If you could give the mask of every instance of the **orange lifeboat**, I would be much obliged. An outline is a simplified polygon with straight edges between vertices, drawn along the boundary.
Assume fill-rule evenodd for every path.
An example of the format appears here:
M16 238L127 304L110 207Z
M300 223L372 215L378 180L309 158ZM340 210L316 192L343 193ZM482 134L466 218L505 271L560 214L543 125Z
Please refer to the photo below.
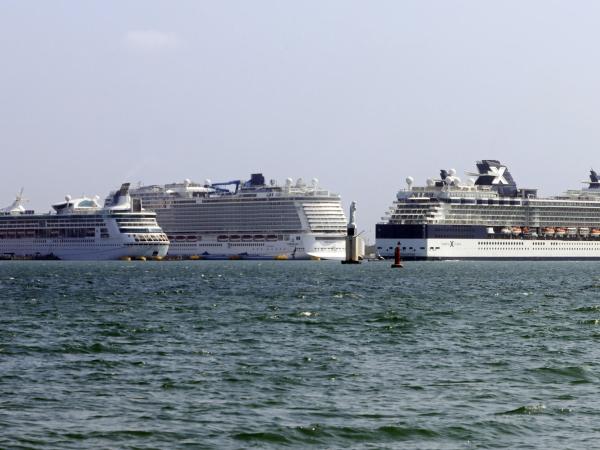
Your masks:
M553 236L555 233L555 229L552 227L544 227L542 230L542 234L545 236Z

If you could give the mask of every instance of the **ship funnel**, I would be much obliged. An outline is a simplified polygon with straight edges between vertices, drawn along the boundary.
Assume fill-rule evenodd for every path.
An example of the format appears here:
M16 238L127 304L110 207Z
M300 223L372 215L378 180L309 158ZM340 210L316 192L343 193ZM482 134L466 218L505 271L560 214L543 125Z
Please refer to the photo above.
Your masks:
M131 198L129 194L130 183L123 183L120 188L113 196L111 204L110 209L117 210L127 210L131 209Z
M590 177L590 182L588 182L590 190L591 189L600 189L600 181L597 172L592 169L591 168L589 179Z
M501 195L506 196L516 196L517 192L517 186L506 165L501 164L498 160L483 160L476 163L478 173L472 174L477 176L475 183L476 185L485 186L489 186L495 190Z

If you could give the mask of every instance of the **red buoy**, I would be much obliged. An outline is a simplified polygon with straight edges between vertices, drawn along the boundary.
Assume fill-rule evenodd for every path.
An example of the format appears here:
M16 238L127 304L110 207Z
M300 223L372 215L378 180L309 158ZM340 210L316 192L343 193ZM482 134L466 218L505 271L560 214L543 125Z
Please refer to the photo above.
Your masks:
M399 244L395 247L394 254L394 264L391 265L392 268L402 268L403 266L401 262L400 247L400 243L397 243Z

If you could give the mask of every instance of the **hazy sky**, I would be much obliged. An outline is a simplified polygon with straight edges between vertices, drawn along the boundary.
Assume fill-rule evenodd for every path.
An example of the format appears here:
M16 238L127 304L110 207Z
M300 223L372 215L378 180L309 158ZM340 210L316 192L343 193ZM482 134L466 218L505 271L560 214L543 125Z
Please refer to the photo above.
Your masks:
M426 1L279 1L52 1L0 0L0 150L3 171L0 177L0 206L8 205L22 185L30 206L43 212L66 194L104 195L124 182L164 183L189 178L200 181L245 178L252 172L262 171L267 179L318 178L323 186L341 194L345 204L357 200L359 228L371 233L409 174L420 184L443 168L455 168L464 180L478 158L496 158L508 164L518 185L538 188L546 195L579 186L591 167L600 167L600 1Z

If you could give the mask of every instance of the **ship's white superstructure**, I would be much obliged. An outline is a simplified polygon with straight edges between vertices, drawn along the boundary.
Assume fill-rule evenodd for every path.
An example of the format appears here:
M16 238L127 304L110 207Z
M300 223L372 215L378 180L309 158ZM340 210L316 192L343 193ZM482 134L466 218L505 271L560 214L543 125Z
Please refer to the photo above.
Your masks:
M300 179L294 182L289 178L282 187L274 181L266 184L262 174L253 174L248 182L233 181L222 183L195 183L189 180L183 182L164 185L141 186L131 190L132 197L141 200L144 208L155 211L159 223L171 241L169 256L214 259L228 258L233 259L307 259L311 258L334 259L343 259L345 254L346 220L339 196L321 188L315 179L308 185Z
M16 200L11 206L0 210L0 258L50 258L70 260L107 260L125 257L137 258L146 257L165 257L169 244L168 238L157 223L155 213L142 210L139 202L132 201L128 193L129 184L125 184L113 196L112 206L103 208L98 202L98 198L73 198L66 196L64 201L53 205L55 213L37 214L24 208L22 193L18 195Z
M468 183L461 182L454 170L442 170L439 179L429 179L425 186L413 186L412 177L407 178L408 187L399 191L396 200L384 218L385 222L376 225L377 250L382 256L391 257L396 246L400 242L403 258L412 259L600 259L600 184L597 174L592 169L587 188L566 191L563 195L546 198L539 198L535 189L518 188L506 166L495 160L484 160L477 163L478 171Z

